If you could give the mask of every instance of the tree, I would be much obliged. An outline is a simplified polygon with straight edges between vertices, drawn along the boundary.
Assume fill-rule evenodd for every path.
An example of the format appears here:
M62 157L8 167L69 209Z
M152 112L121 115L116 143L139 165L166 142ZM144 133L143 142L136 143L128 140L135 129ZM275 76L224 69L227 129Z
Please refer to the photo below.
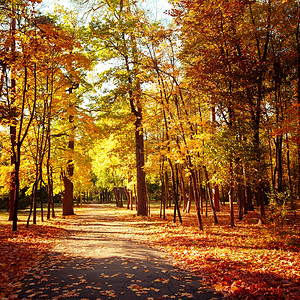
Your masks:
M135 135L137 182L137 214L144 216L148 214L147 205L147 200L146 177L144 169L145 160L144 145L143 120L142 109L142 93L140 75L140 66L141 55L138 48L137 37L138 32L134 31L133 24L139 23L139 17L142 16L136 6L129 1L108 1L101 3L107 10L105 15L101 18L93 20L90 25L93 36L96 41L96 47L100 48L102 52L102 60L105 61L113 60L116 65L110 74L114 73L114 77L116 88L112 93L116 99L123 97L127 99L133 115L134 115Z
M64 73L68 71L74 78L83 66L88 67L87 60L81 53L75 54L71 52L78 44L75 38L65 30L57 27L51 19L40 15L36 10L36 2L28 3L22 2L18 3L12 2L11 9L13 13L10 33L7 45L11 51L3 53L0 61L5 61L6 66L2 71L2 82L11 83L2 85L1 89L6 89L1 95L3 106L6 112L5 123L15 130L10 130L12 155L13 155L15 189L13 203L13 230L17 230L17 219L19 199L19 192L21 184L20 177L22 165L21 158L25 149L26 143L27 137L36 134L36 152L35 156L36 174L33 186L33 204L35 204L37 187L42 178L43 159L45 155L46 147L50 137L50 124L54 85L57 90L65 90L65 86L68 82ZM72 72L74 67L78 67L78 71ZM33 123L38 127L32 128ZM54 77L57 82L53 83ZM13 46L18 43L18 47Z
M212 149L223 144L223 151L227 153L225 161L217 160L215 165L223 166L230 170L230 194L236 186L239 190L238 203L241 209L247 203L243 199L248 195L247 191L251 186L255 192L257 201L260 208L261 222L265 222L265 212L266 194L271 176L262 171L269 168L266 158L266 134L271 116L275 116L273 109L277 112L277 123L282 124L284 114L280 113L285 111L284 104L290 101L295 102L286 94L288 79L291 74L282 76L286 66L291 66L290 59L285 54L295 53L296 47L290 44L291 33L284 25L295 20L295 7L289 3L278 1L252 2L220 1L195 1L191 2L179 1L179 3L174 1L172 13L181 29L181 39L183 47L181 54L181 58L185 68L190 90L200 93L210 107L214 107L216 114L217 128L212 136L212 141L217 137L217 143L212 144ZM277 151L277 185L282 187L282 165L281 160L282 137L278 134L276 143ZM219 140L230 136L229 143ZM284 94L286 101L282 101ZM222 174L219 169L217 174ZM240 208L239 219L242 211Z

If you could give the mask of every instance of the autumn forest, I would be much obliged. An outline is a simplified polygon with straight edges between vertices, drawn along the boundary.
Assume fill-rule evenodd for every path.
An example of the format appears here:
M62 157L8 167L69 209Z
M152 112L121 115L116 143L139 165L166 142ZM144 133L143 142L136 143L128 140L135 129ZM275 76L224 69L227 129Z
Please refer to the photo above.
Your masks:
M216 240L223 233L235 233L226 246L241 245L240 233L250 232L245 238L255 238L255 242L245 241L264 251L281 251L275 264L291 254L292 271L288 275L288 284L283 283L286 267L270 267L271 271L283 277L276 283L267 281L272 290L253 282L247 285L231 278L224 276L224 269L219 260L215 271L205 275L211 285L224 295L244 299L242 295L255 298L260 289L272 299L297 299L300 269L293 264L299 260L300 162L300 2L289 0L238 1L234 0L169 0L169 7L159 15L148 0L72 0L69 6L55 5L51 11L42 0L0 0L0 217L5 239L23 235L39 235L43 240L48 221L59 230L49 229L49 236L64 230L64 221L84 211L85 204L100 203L116 212L116 218L128 222L133 219L146 223L150 220L160 225L149 225L148 244L164 246L177 259L191 265L195 272L209 272L199 262L205 260L212 241L222 248ZM184 252L191 248L198 253L193 260L191 252ZM184 233L186 239L178 239ZM265 254L271 260L273 254Z

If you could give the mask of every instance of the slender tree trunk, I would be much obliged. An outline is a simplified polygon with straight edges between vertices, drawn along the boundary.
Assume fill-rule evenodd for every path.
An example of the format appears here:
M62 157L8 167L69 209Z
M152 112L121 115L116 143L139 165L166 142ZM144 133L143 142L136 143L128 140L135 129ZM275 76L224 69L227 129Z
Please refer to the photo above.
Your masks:
M209 194L207 186L204 187L205 193L204 191L205 199L205 217L208 217L208 199L209 197L208 192Z
M116 206L119 207L120 204L118 203L120 203L118 190L115 186L113 190L116 202Z
M192 183L192 179L190 175L190 178L188 188L189 192L189 196L187 204L186 212L188 213L190 212L191 204L193 200L193 192Z
M168 159L168 160L170 167L171 171L172 187L173 194L174 206L174 224L176 221L176 210L181 224L182 222L181 213L180 213L178 197L178 183L175 177L175 174L174 167L170 159ZM176 169L176 166L175 167Z
M130 201L131 203L130 198L130 191L126 188L128 187L124 187L124 189L127 199L127 209L130 209Z
M147 216L148 212L147 205L147 200L146 177L144 169L145 162L144 153L144 137L142 127L142 114L141 109L139 106L138 108L135 125L136 125L135 137L136 141L136 156L137 178L137 194L138 208L137 215L143 216Z
M9 220L11 221L13 220L14 210L14 203L16 195L16 182L15 184L16 179L15 168L11 173L10 183L9 204ZM13 58L13 60L15 59L16 45L15 35L16 31L16 27L15 6L13 2L12 1L12 6L11 29L10 27L11 35L11 50ZM13 114L15 113L15 109L13 105L15 101L16 87L16 81L14 77L14 70L12 70L11 87L11 109L10 113ZM16 125L11 123L10 128L10 135L12 147L14 148L16 143ZM15 157L14 153L11 153L11 166L15 166Z
M220 200L219 185L217 184L215 184L213 190L213 201L215 209L216 212L220 212Z
M259 224L265 224L265 205L264 188L262 182L260 182L258 186L258 190L257 197L258 195L258 200L260 215Z
M276 138L276 164L277 178L277 182L276 186L277 188L277 192L280 193L283 191L283 177L282 158L282 145L283 137L282 135L278 135Z
M16 189L16 184L15 182L16 178L15 169L12 170L10 177L10 184L9 203L9 220L11 221L13 220L14 206L15 197ZM16 127L14 126L10 126L10 132L12 147L15 147L16 135ZM15 158L13 154L11 156L11 164L14 168L15 162Z
M297 92L298 112L298 128L300 128L300 2L299 0L297 1L298 13L298 19L296 29L296 35L297 55ZM296 188L298 199L299 201L300 199L300 144L298 141L297 148L297 155L298 161L296 169L297 171L297 179ZM299 129L298 132L299 134Z
M164 176L165 189L164 196L164 207L167 208L168 208L169 191L169 179L167 171L165 171Z
M235 226L234 221L234 210L233 201L234 183L233 174L233 170L232 161L230 164L230 180L229 193L229 197L230 215L230 223L231 227L233 227Z
M41 221L44 222L44 217L43 202L42 187L42 178L40 181L40 197L41 213Z
M50 97L49 102L47 106L47 123L46 136L47 156L46 164L47 176L47 183L46 187L47 193L47 219L50 219L51 211L52 208L52 216L54 219L55 215L54 209L53 188L53 184L52 167L50 162L51 160L51 122L52 112L53 90L54 74L54 70L53 66L51 66L51 70L50 85L49 82L49 77L47 77L47 89L48 95L50 92Z
M291 196L291 209L293 210L295 209L294 204L294 195L292 181L291 174L290 157L290 153L289 140L288 133L286 133L286 137L287 151L286 156L287 154L287 162L288 176L289 188Z
M19 197L20 183L19 179L20 161L21 154L20 149L20 145L17 144L17 148L15 160L15 197L14 202L13 221L13 231L17 231L18 212L19 204Z
M243 219L243 212L245 205L244 207L243 194L243 188L241 183L239 182L237 189L238 187L238 219L241 220Z
M46 188L47 192L47 218L49 221L52 211L52 218L56 217L55 216L54 206L53 191L53 184L52 173L52 169L50 166L49 161L47 161L47 184Z
M238 219L241 220L243 219L243 213L245 209L245 200L244 195L245 195L244 191L243 180L243 166L240 161L240 159L236 159L235 161L237 173L237 195L238 213Z
M199 228L202 232L203 230L203 225L201 215L201 211L199 198L197 190L197 184L196 175L194 171L195 170L191 170L191 175L193 187L193 193L195 201L196 207L197 216L198 220Z
M160 218L164 218L165 220L165 198L164 194L165 192L165 188L164 173L163 174L161 170L160 176L161 182L161 193L160 210ZM163 171L163 167L162 165L162 169Z
M36 224L37 222L37 194L38 182L36 178L36 182L35 180L33 191L32 194L33 210L33 224Z
M133 210L133 192L134 191L130 190L130 210Z
M213 191L213 201L215 209L215 211L220 212L220 207L219 192L219 188L218 184L214 184ZM212 106L211 110L212 128L212 132L215 133L216 129L216 115L215 106Z
M22 132L24 117L25 104L26 100L28 72L27 74L27 66L24 67L24 82L22 100L22 106L20 116L18 137L16 139L15 148L12 140L12 150L14 155L15 167L15 197L14 201L13 222L13 231L17 231L18 211L19 206L20 188L20 177L19 179L20 172L21 150L22 144L25 138L26 137L34 115L37 98L37 88L36 67L36 63L34 66L34 100L30 117L27 125L22 137Z
M214 206L214 203L213 202L211 189L209 181L208 174L207 170L205 166L203 166L204 171L206 180L207 189L208 195L210 202L211 208L213 213L214 219L215 224L218 224L218 221L216 213Z
M181 192L183 200L183 211L187 212L187 202L186 189L184 180L182 172L180 172L180 184Z

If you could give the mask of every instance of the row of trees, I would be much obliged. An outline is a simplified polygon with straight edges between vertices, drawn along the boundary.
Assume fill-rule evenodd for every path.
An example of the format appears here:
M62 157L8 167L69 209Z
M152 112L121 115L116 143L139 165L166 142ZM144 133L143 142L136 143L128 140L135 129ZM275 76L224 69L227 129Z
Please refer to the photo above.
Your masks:
M105 96L97 100L96 105L100 111L100 124L112 124L113 131L107 133L115 144L115 154L107 145L107 140L100 140L98 145L102 150L94 159L94 170L101 168L100 178L111 171L113 165L113 176L117 175L123 179L123 184L130 185L132 176L131 169L135 162L129 158L128 147L132 147L128 140L129 120L133 113L136 127L131 132L144 133L146 162L144 167L149 181L160 182L165 203L169 195L167 185L171 184L171 196L175 204L175 210L179 213L180 195L187 210L188 200L195 200L200 229L202 229L201 210L206 200L210 203L216 223L217 219L215 211L219 209L218 194L228 194L231 211L231 225L234 226L233 201L237 201L239 208L239 218L249 210L253 210L254 199L260 210L260 221L265 223L265 205L269 202L273 205L286 205L288 201L293 210L299 195L299 123L299 2L293 1L171 1L173 9L168 12L174 19L168 28L157 22L152 22L136 3L127 1L103 1L100 14L90 24L94 47L100 50L102 60L107 61L114 59L113 67L100 76L101 83L111 82L114 88L106 89ZM126 99L131 112L123 106ZM134 101L136 108L132 106L132 95L136 95ZM108 100L110 105L108 115L106 106ZM103 159L103 151L110 159Z
M73 214L73 184L71 180L74 168L73 155L75 136L75 115L77 125L80 121L80 114L77 107L80 97L73 92L83 81L83 71L89 68L91 61L81 52L77 33L72 23L72 15L66 20L64 26L59 25L59 14L56 18L40 14L36 9L40 1L1 1L1 27L0 38L1 42L0 57L1 76L0 87L1 137L1 185L2 193L9 193L9 210L10 220L13 220L13 230L17 230L17 217L21 188L27 187L27 192L32 194L32 200L30 214L33 210L33 222L36 223L37 192L42 185L46 186L48 197L48 210L47 217L50 218L51 207L54 215L53 204L54 178L61 177L59 185L63 182L64 188L64 197L63 206L64 214Z
M79 8L89 20L79 27L71 13L49 18L35 12L36 1L13 1L3 4L1 39L1 134L3 138L1 156L2 182L10 182L11 202L15 208L14 225L16 221L19 186L30 186L34 208L39 184L46 185L49 193L64 191L64 214L73 214L73 185L78 192L94 187L103 189L124 186L129 195L136 194L138 215L147 215L147 184L154 183L161 187L162 215L171 198L174 204L174 218L195 203L200 230L202 228L202 207L210 205L216 223L220 194L223 201L228 198L231 209L231 225L234 226L233 203L237 200L240 218L257 204L260 210L260 221L265 223L265 204L282 206L288 203L293 210L299 202L300 186L300 146L299 139L300 117L300 82L299 3L295 1L199 1L171 1L168 23L154 20L138 1L110 0L85 1ZM92 65L95 65L92 81L85 72ZM49 212L52 199L49 195ZM106 71L99 71L104 64Z

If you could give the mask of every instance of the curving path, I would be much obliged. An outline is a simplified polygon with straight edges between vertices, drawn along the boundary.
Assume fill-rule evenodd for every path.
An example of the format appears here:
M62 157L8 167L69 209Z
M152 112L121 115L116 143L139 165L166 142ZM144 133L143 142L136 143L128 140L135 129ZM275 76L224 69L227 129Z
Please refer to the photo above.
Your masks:
M65 220L64 225L68 233L60 239L55 249L48 254L38 267L34 269L32 274L25 279L22 290L19 294L19 299L124 299L128 300L143 299L221 299L213 290L202 287L197 277L189 273L174 267L174 262L162 251L145 246L137 242L140 237L136 229L147 230L147 226L141 222L132 223L117 221L115 215L115 211L107 212L103 205L89 204L81 215Z

